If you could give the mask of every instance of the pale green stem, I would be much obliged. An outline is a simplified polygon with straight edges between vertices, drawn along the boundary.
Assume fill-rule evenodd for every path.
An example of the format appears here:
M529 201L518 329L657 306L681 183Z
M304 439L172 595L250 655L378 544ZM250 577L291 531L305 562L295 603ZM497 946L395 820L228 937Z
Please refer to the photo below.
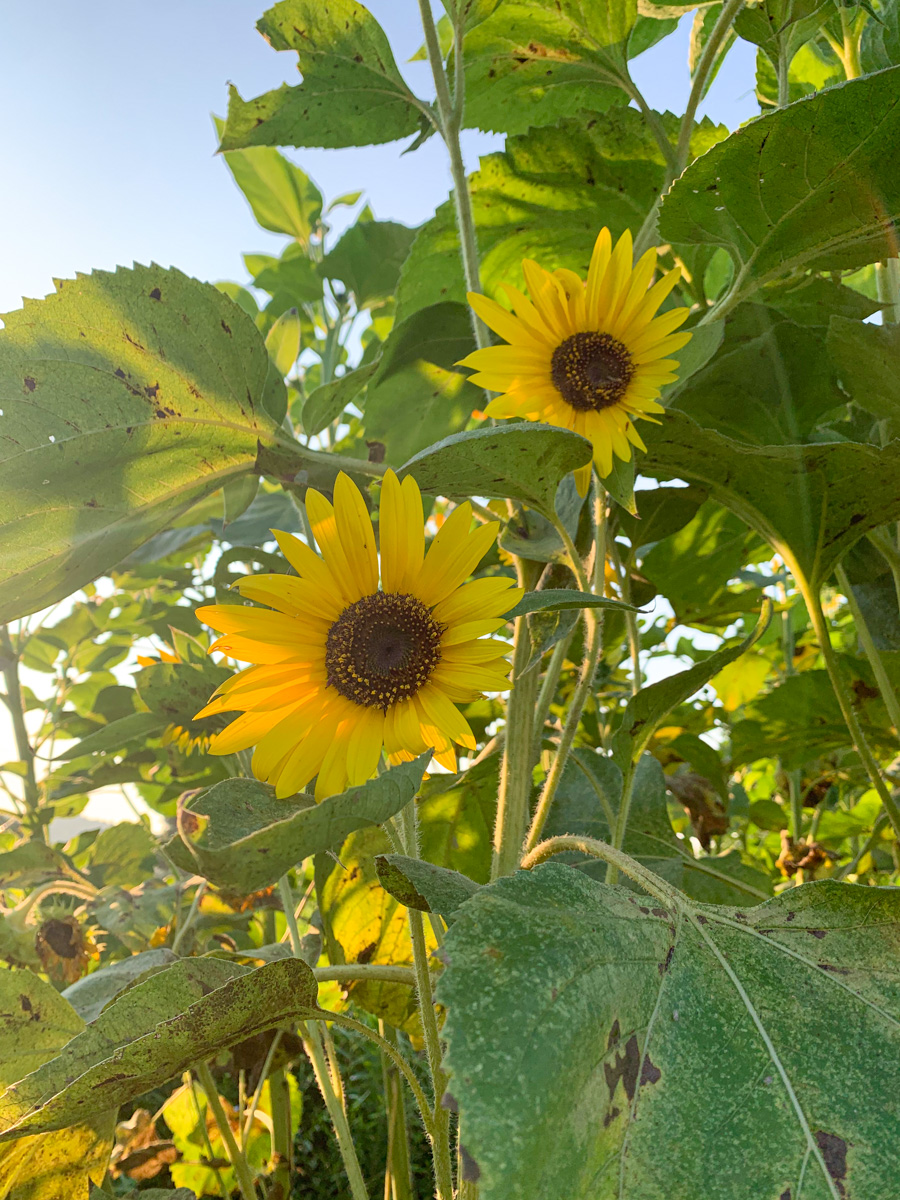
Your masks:
M803 810L801 790L801 773L798 769L786 773L788 778L791 819L791 836L795 843L800 839L802 833L803 817ZM794 638L790 610L782 612L782 647L786 678L795 674L794 661ZM787 588L782 584L781 591L782 599L787 602ZM798 882L795 874L794 881Z
M788 58L788 49L789 35L783 35L779 37L777 72L777 105L780 109L790 103L790 93L789 72L790 62Z
M25 721L25 707L18 674L19 657L13 644L7 626L3 624L0 628L0 666L5 681L7 706L11 717L18 760L24 764L25 774L23 781L23 798L31 820L29 825L32 836L37 836L40 840L47 841L47 826L40 821L38 814L40 806L40 789L36 778L34 761L35 755L29 739Z
M407 1123L404 1092L400 1078L394 1069L391 1059L383 1052L380 1053L387 1125L387 1139L384 1200L413 1200ZM383 1020L379 1020L379 1035L387 1039L393 1036L392 1032Z
M880 653L874 643L871 633L860 609L843 565L837 565L836 570L837 581L847 601L853 616L858 636L874 673L891 721L898 736L900 736L900 704Z
M272 1195L289 1196L291 1188L291 1179L294 1165L293 1132L289 1084L283 1067L272 1072L269 1080L272 1124L272 1144L274 1167L271 1178Z
M896 835L900 840L900 810L882 776L880 768L865 738L854 709L852 698L841 675L839 666L831 644L829 626L822 610L819 594L809 586L802 574L793 572L807 608L832 685L836 697L838 701L853 744L886 811Z
M525 844L525 851L530 853L539 842L580 723L585 704L592 690L594 679L602 648L603 617L602 610L584 609L583 614L587 635L587 645L579 676L565 720L557 750L543 786ZM593 589L595 594L602 596L604 591L607 535L607 495L595 474L593 500L594 550ZM572 564L583 590L588 590L588 580L570 538ZM558 528L561 534L566 534L563 524L559 521Z
M258 1200L253 1174L245 1156L238 1146L229 1122L220 1101L216 1085L208 1066L205 1062L198 1062L195 1066L195 1071L206 1096L207 1103L212 1113L236 1176L242 1200Z
M214 1153L209 1134L206 1117L202 1111L197 1095L196 1082L191 1071L185 1071L182 1076L182 1082L190 1092L196 1118L197 1126L200 1130L209 1161L220 1193L223 1197L228 1194L219 1168L216 1164L218 1156Z
M841 22L843 34L843 52L840 56L847 80L857 79L862 73L859 52L860 30L857 20L850 18L848 8L842 5L840 7Z
M306 1053L312 1066L314 1075L334 1129L353 1200L370 1200L358 1159L346 1115L332 1084L325 1056L321 1032L314 1020L300 1024L300 1031Z
M452 1170L449 1137L451 1113L440 1104L448 1081L441 1064L440 1036L434 1004L422 913L409 907L407 911L413 956L419 1012L422 1023L427 1060L432 1081L434 1106L432 1112L434 1134L432 1144L435 1178L439 1200L453 1200ZM403 811L406 836L407 854L418 857L418 839L415 803L414 799Z
M302 957L301 952L301 937L296 919L293 894L287 876L285 875L279 879L278 886L283 909L287 924L293 955L298 958Z
M632 800L635 777L636 764L632 762L623 777L623 784L619 807L612 833L612 844L615 849L621 850L624 843ZM617 883L618 879L618 864L608 861L605 882L610 885Z
M900 322L900 259L893 257L876 264L876 279L878 299L882 304L882 318L885 324L895 324Z
M881 831L888 819L887 813L882 812L876 819L869 837L850 862L836 873L836 878L842 879L855 872L860 862L874 847L880 836Z
M246 1110L242 1132L242 1150L246 1147L253 1121L260 1102L264 1086L269 1074L274 1056L282 1036L282 1031L278 1030L273 1037L266 1055L257 1085L249 1105Z
M627 609L625 615L626 631L632 668L631 695L635 696L642 686L642 674L640 662L640 635L637 623L637 614ZM627 604L631 604L631 593L628 568L623 563L614 538L609 541L609 556L616 569L623 601Z
M538 757L540 741L551 705L553 701L568 651L577 628L577 624L555 646L542 681L536 707L532 734L533 738L533 757Z
M712 30L702 52L693 78L691 90L679 132L679 137L675 153L675 165L673 179L681 174L687 165L690 154L690 145L696 113L704 92L707 80L714 67L719 50L733 23L744 4L745 0L726 0L721 13Z
M347 964L314 968L313 972L317 982L330 982L347 983L362 979L373 981L397 983L415 987L415 973L410 967L376 964Z
M185 937L198 913L203 896L208 886L208 882L204 880L197 885L191 906L185 919L179 925L172 943L172 952L178 954Z
M678 908L681 901L678 892L630 856L602 841L585 837L566 835L552 838L540 843L522 859L522 869L529 870L557 854L573 851L579 852L614 865L622 872L663 903Z
M868 540L877 548L889 565L894 582L898 602L900 606L900 553L894 544L888 531L882 527L868 533Z

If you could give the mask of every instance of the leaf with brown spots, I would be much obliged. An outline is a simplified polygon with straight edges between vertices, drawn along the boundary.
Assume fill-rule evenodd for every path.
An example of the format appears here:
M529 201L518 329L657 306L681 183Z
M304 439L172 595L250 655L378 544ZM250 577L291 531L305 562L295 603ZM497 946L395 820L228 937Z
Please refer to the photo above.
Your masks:
M662 886L665 904L643 904L633 892L592 881L570 867L553 862L485 886L460 908L444 942L448 965L438 984L438 999L446 1008L447 1066L469 1152L479 1163L481 1200L685 1200L708 1196L720 1200L791 1196L797 1189L823 1200L867 1200L896 1193L894 1138L900 1111L894 1068L900 1048L900 890L824 882L803 885L748 910L702 905ZM658 971L674 939L675 952L666 971ZM838 971L821 969L822 953Z

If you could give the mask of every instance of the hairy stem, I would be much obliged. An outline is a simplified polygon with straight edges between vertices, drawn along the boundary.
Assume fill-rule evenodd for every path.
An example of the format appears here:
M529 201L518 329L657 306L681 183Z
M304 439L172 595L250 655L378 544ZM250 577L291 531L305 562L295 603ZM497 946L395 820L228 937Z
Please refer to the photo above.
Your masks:
M216 1085L208 1066L205 1062L198 1062L195 1066L195 1072L206 1095L207 1103L212 1113L236 1177L242 1200L258 1200L253 1174L245 1156L237 1144L231 1126L220 1101Z
M823 612L818 592L810 587L802 574L795 572L795 577L806 605L831 682L853 744L886 811L896 835L900 840L900 810L882 776L880 768L866 740L853 707L853 701L843 678L831 644L829 627Z
M300 1024L300 1032L306 1054L312 1066L314 1075L334 1129L339 1149L350 1186L352 1200L370 1200L344 1109L334 1089L325 1056L321 1031L313 1020Z
M208 882L204 880L197 885L191 906L185 919L179 925L172 943L172 953L179 954L185 937L197 915L204 894L208 886Z
M577 628L577 623L555 646L542 681L536 705L532 734L533 740L533 758L538 759L540 748L540 742L551 704L554 698L567 654Z
M673 178L681 174L687 165L690 152L690 144L696 112L704 93L708 79L714 68L719 51L745 1L746 0L726 0L721 13L712 30L701 54L693 79L691 90L679 132L679 137L675 154L675 168Z
M841 590L846 598L855 622L856 630L865 653L871 665L893 726L900 737L900 704L895 690L886 670L884 662L875 644L867 624L860 609L843 565L837 565L836 576Z
M13 644L7 626L3 624L0 628L0 667L5 681L7 705L12 721L17 757L24 764L25 774L23 781L23 798L30 819L29 824L32 835L47 841L47 827L39 820L40 791L35 772L35 754L30 742L25 721L25 706L18 674L19 656Z
M678 908L680 899L678 893L661 879L628 855L599 840L569 835L551 838L540 843L523 858L521 865L523 869L529 870L558 854L570 851L576 851L599 859L615 866L661 902Z

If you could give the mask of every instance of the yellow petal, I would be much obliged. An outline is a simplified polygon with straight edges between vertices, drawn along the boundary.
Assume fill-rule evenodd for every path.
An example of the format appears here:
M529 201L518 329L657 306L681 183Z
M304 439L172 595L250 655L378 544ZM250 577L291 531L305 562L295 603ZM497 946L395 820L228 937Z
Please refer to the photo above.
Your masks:
M564 292L560 283L549 273L532 260L525 259L522 266L531 299L541 318L560 343L574 332L569 321L568 308Z
M427 747L422 740L416 706L410 698L391 706L385 716L385 747L391 755L401 751L409 753L413 757L423 752Z
M619 337L627 338L640 333L678 282L680 278L680 269L676 269L667 273L649 289L643 298L635 308L627 324L620 324Z
M320 766L315 788L315 798L317 802L333 795L339 794L345 790L347 782L347 760L350 742L355 734L354 721L345 718L337 727L329 742Z
M436 620L444 626L495 615L501 616L518 603L525 591L513 586L514 581L506 577L490 577L472 581L463 585L434 607L433 614Z
M341 541L334 509L331 503L315 489L309 488L306 494L306 507L313 534L325 561L337 585L346 606L356 601L366 594L348 558Z
M381 756L384 740L385 719L381 709L371 707L363 710L354 720L352 737L348 741L346 764L349 786L360 786L374 775Z
M470 749L476 749L476 740L465 718L440 689L430 684L420 690L416 698L432 723L440 729L455 742Z
M612 243L609 229L604 227L596 239L589 268L586 289L586 313L589 320L593 320L598 309L600 290L610 259L612 250Z
M633 254L632 238L630 230L626 230L619 239L613 251L598 293L596 309L588 312L589 321L596 322L594 327L606 330L611 328L621 307L632 270Z
M510 313L495 301L477 293L469 292L467 298L470 306L476 314L488 327L511 344L523 346L531 346L535 343L533 331L514 315Z
M474 640L498 631L506 622L504 618L495 618L461 623L451 626L443 635L441 641L442 647L450 647Z
M587 493L590 486L591 472L592 464L588 463L584 467L577 469L574 473L575 484L579 496L584 497Z
M341 609L345 604L339 586L324 560L317 555L308 545L292 534L273 529L272 531L284 556L302 579L307 580L328 596L329 600Z
M244 713L211 739L209 750L213 755L224 755L247 749L257 743L267 731L281 719L282 714L277 712L266 712L262 713Z
M365 596L378 590L378 563L372 522L362 494L346 473L340 472L335 483L334 493L335 509L339 538L351 571Z
M634 268L623 297L623 301L613 326L609 330L614 336L618 336L618 331L627 327L634 313L646 294L656 268L657 250L655 246L644 253Z
M426 556L414 594L428 606L437 605L468 578L495 540L499 529L499 523L490 522L468 533L471 522L471 506L467 501L454 510L435 537Z

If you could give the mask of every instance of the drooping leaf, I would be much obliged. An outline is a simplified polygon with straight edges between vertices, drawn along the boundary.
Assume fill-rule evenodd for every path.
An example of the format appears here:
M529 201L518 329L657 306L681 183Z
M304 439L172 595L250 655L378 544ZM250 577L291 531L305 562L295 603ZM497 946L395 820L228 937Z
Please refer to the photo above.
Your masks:
M108 1112L85 1124L72 1125L59 1134L24 1137L0 1147L0 1195L9 1200L71 1200L104 1179L114 1139L114 1113ZM38 1069L83 1028L85 1023L54 987L29 971L8 969L0 972L0 1089L8 1087L23 1075Z
M483 1200L543 1200L548 1194L574 1200L661 1200L712 1195L718 1200L795 1196L802 1176L804 1193L825 1198L890 1195L895 1175L890 1130L900 1115L892 1068L900 1014L900 990L885 964L894 961L900 944L900 900L894 890L822 882L804 885L746 911L702 906L679 896L666 905L583 878L565 866L549 864L482 889L460 912L446 939L447 967L437 993L449 1013L444 1027L451 1091L459 1107L466 1154ZM689 1142L703 1153L662 1152ZM515 1103L509 1103L509 1080L515 1079Z
M467 431L453 435L415 455L400 469L399 476L413 475L423 492L461 499L473 495L517 499L549 517L554 513L554 502L559 484L568 473L591 461L592 447L588 441L572 431L537 423L518 422Z
M624 513L618 513L619 526L632 543L632 554L642 547L651 545L675 534L691 521L706 498L705 490L695 486L674 488L661 487L640 490L636 493L638 512L636 516Z
M883 448L849 442L816 443L798 446L756 446L738 442L696 424L683 414L670 410L662 426L647 432L648 454L641 460L644 473L669 478L675 476L701 485L750 525L815 586L825 579L846 551L869 530L900 515L900 442L891 443Z
M789 65L800 48L816 34L834 12L832 5L824 0L764 0L759 5L742 9L735 20L735 30L741 38L760 47L775 68L782 56Z
M272 441L276 425L260 405L268 363L263 341L250 318L217 289L170 270L138 266L59 283L56 294L8 315L0 339L0 456L0 505L5 552L0 574L0 619L8 620L50 605L106 571L206 495L254 468L258 440Z
M693 695L727 664L734 661L754 644L766 629L771 616L771 602L765 600L758 624L748 638L724 647L689 668L641 688L628 702L612 739L612 759L623 772L629 771L632 763L636 762L650 741L656 728L669 712Z
M627 41L637 16L637 0L612 0L602 5L586 5L578 0L561 0L553 5L537 0L500 0L489 17L468 31L463 48L465 64L466 123L482 129L516 134L536 125L546 125L586 107L601 112L614 104L627 104Z
M324 258L319 266L320 274L326 278L342 282L355 299L358 309L372 307L394 295L403 265L416 234L415 230L399 223L388 221L359 221L346 231L336 245Z
M504 151L486 156L469 180L480 254L480 276L484 291L502 300L502 283L524 286L521 259L531 257L548 269L565 267L586 275L594 242L604 224L616 238L628 228L637 231L665 183L666 165L658 145L638 112L622 106L607 114L585 113L575 118L533 129L521 136L509 138ZM466 290L462 272L453 200L441 205L433 218L421 227L405 264L398 292L398 307L403 318L420 308L450 300L464 303ZM726 129L705 119L695 127L691 152L701 154L726 135ZM668 115L661 118L671 136L677 137L678 122Z
M254 971L216 959L183 960L125 991L89 1026L67 1043L58 1055L10 1087L0 1098L0 1142L29 1133L50 1131L96 1116L170 1079L191 1064L289 1019L302 1019L316 1012L317 986L309 966L295 958L271 962Z
M581 610L587 608L607 608L628 611L637 611L633 605L591 593L570 589L561 589L550 588L541 591L527 592L519 602L507 615L508 619L532 613L554 611Z
M148 973L162 970L178 961L177 956L166 947L144 951L105 966L78 980L65 989L62 995L72 1006L85 1023L89 1023L97 1018L107 1003L136 980Z
M459 872L440 867L424 861L396 854L378 855L375 860L376 871L382 887L403 905L420 911L438 913L445 917L452 916L456 909L479 890L480 885Z
M385 443L387 461L401 463L443 438L464 428L474 411L486 403L483 392L468 382L468 372L454 366L475 348L470 315L463 305L443 302L418 311L394 327L386 341L378 369L368 388L364 423L367 436Z
M220 149L227 151L253 146L342 147L389 142L418 132L421 114L395 63L387 37L370 12L354 0L282 0L262 16L256 27L276 50L296 50L303 82L293 87L286 85L246 102L231 86L228 115Z
M707 903L755 904L773 894L769 876L744 862L737 850L696 857L686 843L676 837L668 815L665 778L658 761L647 753L637 763L623 849L649 869L692 898ZM621 771L609 756L578 748L568 762L543 833L546 838L568 834L610 842L612 834L610 816L614 818L620 805L623 781ZM606 863L571 851L563 859L591 878L605 880Z
M900 132L900 68L894 68L832 88L748 123L687 168L663 201L660 218L660 236L675 242L722 245L736 261L738 294L748 295L766 283L801 269L834 270L859 267L893 253L893 222L900 217L900 182L891 166L891 150Z
M235 181L249 203L256 221L265 229L291 236L303 247L308 247L312 234L317 230L322 212L323 198L318 188L306 173L275 149L259 146L244 150L234 150L224 153L223 157ZM219 137L224 132L224 122L216 121Z
M302 415L302 422L305 432L311 436L318 434L340 416L346 408L364 388L380 365L377 360L359 367L313 390L303 404Z
M221 782L188 803L188 810L201 820L189 846L176 836L165 847L166 854L182 869L200 872L215 883L246 893L271 885L288 869L311 855L338 848L352 831L383 823L402 809L415 796L431 754L427 752L408 764L404 762L365 784L314 804L308 796L293 800L277 800L271 787L250 779L232 779Z

